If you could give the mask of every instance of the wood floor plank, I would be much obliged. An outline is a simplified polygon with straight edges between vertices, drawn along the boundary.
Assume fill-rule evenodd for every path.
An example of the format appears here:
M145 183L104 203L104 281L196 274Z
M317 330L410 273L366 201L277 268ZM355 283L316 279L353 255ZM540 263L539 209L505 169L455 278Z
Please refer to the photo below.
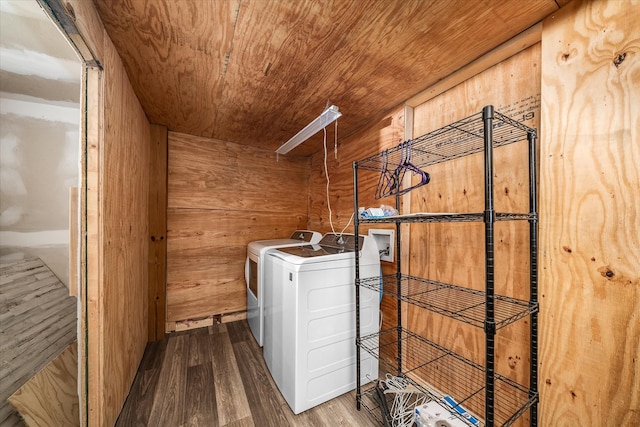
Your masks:
M140 365L139 370L155 370L159 372L161 368L164 358L167 346L168 340L168 335L164 340L160 341L149 342L146 347L144 355Z
M223 427L260 427L261 425L260 423L256 424L251 416L238 420L234 421L224 425Z
M44 322L49 323L47 320L50 316L65 314L70 311L75 311L77 301L68 301L65 297L66 291L61 295L53 296L50 301L39 305L35 304L23 310L19 313L15 313L7 317L1 321L3 333L13 336L18 336L20 332Z
M231 322L226 324L230 339L233 345L234 344L245 341L252 341L256 343L256 349L261 350L254 338L249 329L245 327L242 322Z
M141 364L140 371L158 376L152 414L143 408L150 406L144 386L137 385L140 380L152 384L154 379L138 374L116 426L170 426L172 422L174 426L241 427L266 426L289 427L366 427L379 425L366 410L358 412L355 407L355 392L351 392L297 415L290 408L275 385L262 356L262 351L251 334L246 320L222 324L218 324L201 329L169 334L164 341L164 358L159 358L157 352L151 351L149 346L161 346L150 342ZM169 392L170 382L166 369L183 373L185 382L182 410L166 400L163 394ZM182 358L184 368L175 369L176 358ZM176 337L181 337L184 345L177 345ZM199 360L208 359L206 363L194 364ZM177 415L169 412L176 410L182 411Z
M6 311L2 322L10 318L22 315L35 307L40 308L64 301L65 298L69 296L67 288L63 286L59 286L60 282L55 276L51 280L46 282L43 287L33 288L30 293L16 296L21 298L21 303L13 306Z
M262 425L266 427L279 427L286 426L288 422L282 410L282 406L275 393L272 384L269 380L270 376L263 365L264 361L260 355L256 354L255 348L251 348L247 341L240 341L234 345L234 350L238 366L243 383L250 409L254 420L260 420Z
M171 427L181 425L184 411L184 404L186 385L187 358L185 357L188 340L188 336L184 335L177 335L169 337L165 354L155 395L154 401L149 419L149 425Z
M185 411L183 417L185 427L200 427L218 425L218 420L216 403L216 396L214 383L213 364L210 362L199 365L188 367L187 372L187 382Z
M117 418L116 427L147 427L152 409L163 362L168 339L165 340L153 342L147 344L143 358L129 394L118 419Z
M189 335L189 350L188 354L189 358L188 366L190 367L207 363L211 363L212 359L211 342L208 329L206 327L193 330Z
M159 370L146 370L138 373L136 377L127 400L135 395L136 405L125 404L115 425L117 427L145 427L149 425L148 423L153 405L159 377Z
M230 423L250 417L251 413L240 374L238 368L234 352L227 329L227 324L220 324L210 337L213 353L214 382L216 391L218 416L220 425L229 425Z
M0 301L7 295L11 295L13 298L27 295L34 290L51 284L51 280L47 280L44 282L33 275L28 275L28 272L21 272L19 277L13 277L8 280L6 276L2 281L0 295ZM38 274L38 272L45 272L49 271L45 265L40 268L35 270L33 274ZM51 273L47 277L48 279L52 277L57 281L57 277Z

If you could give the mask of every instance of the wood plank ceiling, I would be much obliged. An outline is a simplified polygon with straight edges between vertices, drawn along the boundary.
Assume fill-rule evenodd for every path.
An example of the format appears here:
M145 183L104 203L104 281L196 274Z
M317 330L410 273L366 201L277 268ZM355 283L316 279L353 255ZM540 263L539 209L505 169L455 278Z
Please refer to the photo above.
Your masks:
M134 88L151 122L166 125L169 130L275 150L321 112L329 102L338 105L343 116L339 121L339 137L348 136L400 103L538 22L559 8L554 0L183 0L94 0L104 24L124 63ZM320 134L291 153L307 156L322 147Z

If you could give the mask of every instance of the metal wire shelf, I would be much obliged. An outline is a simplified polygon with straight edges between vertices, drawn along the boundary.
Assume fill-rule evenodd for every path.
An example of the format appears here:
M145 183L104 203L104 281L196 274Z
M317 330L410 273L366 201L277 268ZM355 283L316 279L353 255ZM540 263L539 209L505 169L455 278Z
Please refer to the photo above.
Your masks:
M478 153L477 160L484 164L484 210L476 213L434 213L422 212L379 218L356 218L354 224L356 235L361 224L396 224L396 274L365 279L360 277L356 257L356 297L362 287L385 293L396 300L484 329L485 353L482 365L469 361L421 336L404 328L402 304L397 304L397 328L365 337L360 336L358 298L356 298L357 349L394 360L382 360L380 367L411 380L437 397L442 394L432 390L443 390L469 411L483 417L482 426L510 425L526 411L530 411L530 426L537 426L538 381L537 364L538 357L537 342L538 328L537 241L538 225L537 202L536 130L494 111L492 106L486 105L481 112L354 163L354 211L359 209L359 170L366 170L380 173L374 195L376 199L395 195L396 209L400 210L401 196L424 184L416 179L419 173L428 174L428 166ZM485 286L483 291L402 274L402 258L400 241L401 223L450 223L455 222L484 222ZM529 221L529 281L530 301L495 294L494 254L496 242L495 223L501 221ZM527 142L529 206L527 212L496 212L494 202L494 148L520 142ZM495 349L497 330L527 317L530 321L529 389L495 373L496 360ZM369 406L357 380L357 406ZM357 378L361 374L358 363Z
M484 151L484 124L482 118L482 113L478 113L411 140L412 156L412 163L421 168ZM493 123L493 147L500 147L520 141L526 141L528 134L536 135L536 130L528 127L498 112L494 112ZM406 141L397 146L356 162L359 168L368 170L379 171L385 168L395 168L403 162L403 150L406 146Z
M362 337L359 343L362 349L379 359L382 367L392 371L397 370L397 360L389 360L378 356L392 353L401 347L403 363L401 375L405 376L415 386L434 400L441 400L444 396L440 390L444 390L456 400L458 404L476 416L484 427L485 381L486 377L485 368L423 337L403 328L394 328L382 332ZM495 390L496 396L495 419L496 425L509 426L529 408L538 401L538 394L528 388L495 373ZM375 400L367 402L366 397L361 400L364 407L378 417ZM370 388L362 394L371 393Z
M415 213L413 214L399 215L376 218L358 218L360 224L370 223L436 223L465 222L479 222L484 221L484 213ZM496 221L533 220L537 220L537 214L533 213L496 213L495 216Z
M485 326L486 293L484 292L432 280L405 275L400 276L401 287L399 296L397 292L397 286L398 276L394 274L369 278L359 278L356 283L366 288L379 292L382 285L384 294L411 304L463 322L481 328ZM495 328L499 329L538 311L538 304L500 295L494 295L495 319Z

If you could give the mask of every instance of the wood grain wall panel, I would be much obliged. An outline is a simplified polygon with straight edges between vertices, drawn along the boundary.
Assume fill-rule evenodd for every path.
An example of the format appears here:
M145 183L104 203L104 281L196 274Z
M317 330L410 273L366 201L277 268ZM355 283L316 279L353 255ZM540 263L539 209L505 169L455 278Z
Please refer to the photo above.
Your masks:
M277 162L273 152L205 138L169 132L168 200L167 321L172 322L246 310L246 289L244 271L247 244L254 240L289 237L293 230L307 227L308 183L309 162L303 159L281 156Z
M252 211L263 211L283 213L292 212L300 213L300 197L306 197L308 179L306 175L308 163L299 159L282 156L277 161L273 152L205 138L170 132L169 183L169 208L204 208L219 211L229 210Z
M540 380L542 425L638 425L640 418L640 240L640 205L637 200L640 182L640 8L637 1L574 1L544 22L542 45L542 108L540 210L541 364Z
M166 320L166 273L167 241L166 237L167 229L167 195L168 137L166 127L153 124L151 128L149 173L149 255L148 259L149 273L148 306L149 306L148 335L149 341L163 340Z
M471 78L438 96L414 108L414 136L419 136L451 122L479 112L484 105L492 104L500 112L534 127L539 127L540 61L540 42ZM480 290L485 288L484 223L453 223L411 225L411 236L408 273ZM482 212L484 208L484 175L482 154L476 154L427 168L432 180L429 184L411 192L411 211L416 212ZM495 228L495 276L497 293L528 299L529 293L529 226L527 222L519 223L499 222ZM527 142L496 149L494 153L494 167L495 209L504 212L528 212L528 171ZM407 323L410 328L478 363L484 363L485 341L483 330L431 313L419 308L407 306ZM500 330L496 340L496 371L525 385L529 383L529 319ZM527 413L518 423L528 423ZM485 408L470 408L482 414Z
M114 423L120 411L134 378L147 342L148 331L148 214L150 145L150 126L129 81L116 50L105 33L103 66L104 104L104 132L101 150L100 179L99 196L101 223L102 266L98 294L99 315L97 324L89 324L89 346L99 346L99 360L89 360L90 370L94 364L100 365L100 379L95 383L89 383L90 394L94 393L94 399L101 399L101 415L94 414L97 425Z

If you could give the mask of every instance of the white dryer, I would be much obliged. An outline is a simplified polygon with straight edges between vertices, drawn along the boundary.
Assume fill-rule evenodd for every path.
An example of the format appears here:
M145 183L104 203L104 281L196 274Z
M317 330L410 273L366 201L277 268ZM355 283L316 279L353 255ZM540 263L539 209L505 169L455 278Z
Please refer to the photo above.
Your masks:
M263 295L265 286L263 273L264 259L266 252L271 249L281 247L294 246L317 243L321 240L322 236L319 232L306 230L295 230L288 239L278 239L254 241L249 243L247 249L247 256L245 266L245 278L247 289L247 319L253 335L260 346L263 346Z
M299 413L354 389L356 385L355 306L355 236L351 234L338 235L330 233L324 236L319 244L277 249L269 251L265 260L265 275L271 278L271 286L264 292L265 316L264 357L270 373L285 399L295 414ZM380 293L361 287L360 296L361 335L378 332ZM374 238L359 235L359 262L361 278L380 276L379 254ZM361 352L361 382L364 384L378 377L378 361L366 352Z

